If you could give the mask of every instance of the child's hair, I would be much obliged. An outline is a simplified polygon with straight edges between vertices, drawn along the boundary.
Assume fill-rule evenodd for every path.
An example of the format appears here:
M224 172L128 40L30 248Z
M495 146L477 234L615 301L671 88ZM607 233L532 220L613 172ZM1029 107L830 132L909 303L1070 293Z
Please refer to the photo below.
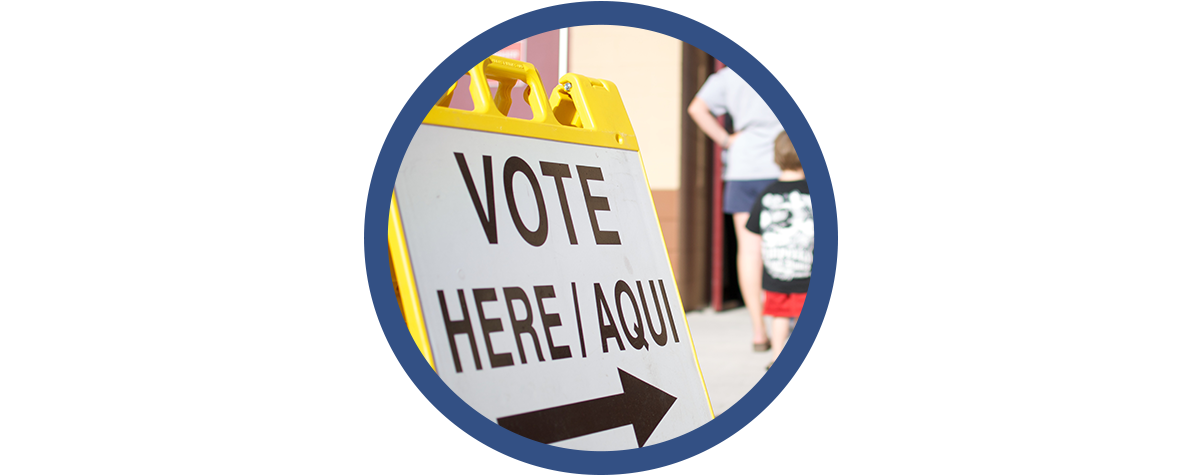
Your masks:
M803 170L802 166L794 147L788 136L786 131L779 133L775 141L775 163L779 166L781 170Z

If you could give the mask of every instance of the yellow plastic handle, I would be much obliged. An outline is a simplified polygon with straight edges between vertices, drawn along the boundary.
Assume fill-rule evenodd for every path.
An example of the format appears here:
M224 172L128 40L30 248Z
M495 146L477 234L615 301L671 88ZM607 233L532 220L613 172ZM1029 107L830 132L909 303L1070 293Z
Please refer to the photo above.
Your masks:
M473 67L468 73L471 79L471 94L474 104L474 112L493 115L506 116L511 104L511 93L518 80L522 81L527 85L526 98L533 114L532 121L540 123L557 124L550 111L550 105L541 80L535 67L529 63L512 60L498 56L491 56ZM493 98L488 83L489 79L498 81L500 85L497 91L497 97Z
M535 65L492 55L467 72L470 79L469 92L473 102L473 110L462 110L449 107L457 88L458 81L449 87L424 119L425 124L468 129L628 150L639 150L632 126L616 85L610 81L569 73L562 76L548 96ZM512 91L518 80L527 83L524 99L530 106L533 116L530 120L508 117ZM498 81L499 87L494 98L488 80Z

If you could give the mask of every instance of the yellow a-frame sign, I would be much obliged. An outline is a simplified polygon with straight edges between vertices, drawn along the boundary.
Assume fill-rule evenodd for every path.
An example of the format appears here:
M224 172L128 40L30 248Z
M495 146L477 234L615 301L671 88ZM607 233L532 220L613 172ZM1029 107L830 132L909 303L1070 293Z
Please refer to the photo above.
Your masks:
M395 185L389 225L390 256L397 294L413 339L445 383L478 412L516 433L537 441L575 449L620 450L662 442L692 430L714 418L661 233L633 129L614 83L566 73L548 96L532 64L492 56L469 71L474 110L451 109L452 86L423 121L404 156ZM531 120L507 117L510 93L519 80L528 85L525 97L534 115ZM495 96L488 86L488 79L500 82Z

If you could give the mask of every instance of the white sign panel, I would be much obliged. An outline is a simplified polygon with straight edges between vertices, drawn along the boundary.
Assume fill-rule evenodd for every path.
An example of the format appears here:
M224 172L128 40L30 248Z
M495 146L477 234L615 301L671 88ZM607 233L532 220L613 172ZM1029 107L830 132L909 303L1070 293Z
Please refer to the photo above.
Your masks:
M710 421L712 416L638 152L429 125L421 125L401 165L395 188L422 310L438 374L467 404L504 427L536 441L577 449L614 450L633 448L673 439Z

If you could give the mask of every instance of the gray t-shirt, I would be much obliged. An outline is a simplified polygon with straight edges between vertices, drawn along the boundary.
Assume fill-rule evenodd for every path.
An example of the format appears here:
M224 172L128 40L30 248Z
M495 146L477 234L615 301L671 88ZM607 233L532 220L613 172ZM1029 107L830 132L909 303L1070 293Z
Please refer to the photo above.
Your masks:
M724 165L724 181L777 179L780 171L774 160L774 142L783 129L777 118L763 99L739 76L729 68L725 68L710 76L696 95L706 103L712 113L717 116L729 113L733 118L735 131L740 133L728 151L722 155Z

